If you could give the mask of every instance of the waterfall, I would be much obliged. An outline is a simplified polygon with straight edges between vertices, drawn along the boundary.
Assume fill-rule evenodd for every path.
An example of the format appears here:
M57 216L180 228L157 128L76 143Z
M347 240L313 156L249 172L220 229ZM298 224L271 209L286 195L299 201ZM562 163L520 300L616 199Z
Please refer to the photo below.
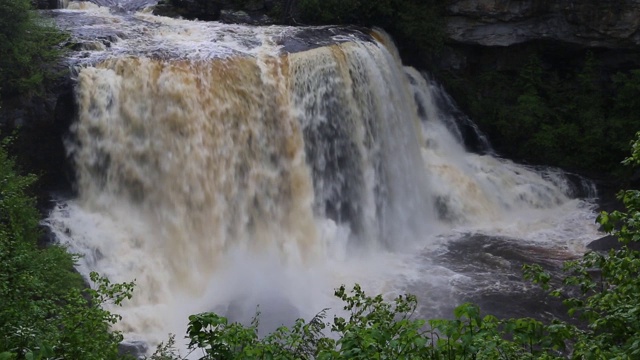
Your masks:
M379 31L371 35L348 29L322 28L253 27L177 20L143 14L120 14L86 6L83 10L61 10L57 21L71 29L78 42L102 44L85 47L68 58L74 69L78 117L71 130L73 140L66 144L77 171L78 198L60 200L47 222L68 250L84 255L78 266L81 272L97 271L115 281L137 280L133 300L117 311L124 315L120 328L129 337L161 342L168 332L182 334L188 314L214 309L239 320L252 316L258 303L265 317L276 325L300 316L307 317L334 303L330 290L343 283L361 282L382 293L402 292L406 283L437 276L441 284L452 272L438 275L421 256L462 232L496 233L529 240L583 242L596 236L591 208L584 201L572 198L568 179L559 171L528 168L494 156L485 139L482 154L468 152L445 91L414 69L403 67L391 40Z

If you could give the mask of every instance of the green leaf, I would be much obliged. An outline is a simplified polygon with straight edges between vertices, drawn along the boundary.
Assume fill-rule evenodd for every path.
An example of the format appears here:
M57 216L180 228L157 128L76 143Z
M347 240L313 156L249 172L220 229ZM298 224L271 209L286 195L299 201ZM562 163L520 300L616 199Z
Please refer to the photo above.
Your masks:
M9 352L4 352L0 353L0 360L10 360L15 359L17 355L13 353Z

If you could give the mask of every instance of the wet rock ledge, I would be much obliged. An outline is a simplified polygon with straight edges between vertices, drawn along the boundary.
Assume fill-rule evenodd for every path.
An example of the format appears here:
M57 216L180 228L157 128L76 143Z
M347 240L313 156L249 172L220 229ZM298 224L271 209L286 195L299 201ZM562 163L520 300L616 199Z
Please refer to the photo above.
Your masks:
M282 1L274 0L247 0L242 2L230 0L215 0L211 1L203 0L160 0L154 10L154 14L163 16L174 17L181 17L187 19L196 19L208 21L219 21L227 23L240 23L258 25L267 25L277 22L270 15L274 14L276 9Z

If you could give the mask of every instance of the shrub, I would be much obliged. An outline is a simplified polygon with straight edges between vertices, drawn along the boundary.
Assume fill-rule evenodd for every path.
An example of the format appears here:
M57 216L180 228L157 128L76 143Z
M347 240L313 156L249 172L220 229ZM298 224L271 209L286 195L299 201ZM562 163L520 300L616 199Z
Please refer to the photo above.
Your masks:
M496 148L508 156L538 164L551 165L596 175L611 174L626 175L626 171L619 164L619 159L624 157L634 133L640 126L640 119L636 115L640 109L640 72L634 71L607 76L594 56L586 54L581 67L566 69L555 68L543 62L534 53L521 67L507 71L487 71L471 80L449 78L446 83L461 104L488 134Z
M55 76L55 71L51 71L52 64L58 59L62 52L58 45L67 37L32 9L30 0L0 0L0 55L0 96L5 97L14 96L32 93L40 90L43 80Z
M73 268L76 257L67 253L66 249L57 246L39 247L37 243L41 235L38 228L39 214L35 207L35 199L27 195L28 188L35 180L35 176L20 176L15 169L15 165L4 149L0 149L0 300L0 359L114 359L118 357L118 345L122 338L118 332L110 332L110 326L120 318L103 309L102 305L108 302L119 303L130 296L133 284L110 284L108 280L92 273L91 278L96 285L96 289L86 289L81 277Z
M640 242L640 190L627 190L618 194L626 206L627 212L601 213L598 220L605 230L617 236L622 246L620 250L612 250L605 254L591 251L578 260L566 262L560 288L551 289L551 276L538 265L524 267L525 278L532 280L550 292L550 296L562 298L570 316L577 317L576 321L570 323L556 319L547 324L531 318L499 319L490 315L482 316L478 306L466 303L455 308L454 319L421 320L412 318L417 306L417 299L411 295L399 296L392 302L387 302L380 296L368 297L357 284L349 294L343 285L334 294L344 301L348 318L337 316L329 323L325 323L325 310L308 322L299 319L291 329L283 327L261 339L258 335L258 321L256 317L248 327L238 323L229 323L227 319L214 313L204 313L191 316L188 327L189 349L204 359L439 359L640 359L640 252L628 245ZM175 350L172 337L168 344L160 345L151 359L159 360L182 359ZM632 147L632 155L623 162L628 165L640 165L640 132Z

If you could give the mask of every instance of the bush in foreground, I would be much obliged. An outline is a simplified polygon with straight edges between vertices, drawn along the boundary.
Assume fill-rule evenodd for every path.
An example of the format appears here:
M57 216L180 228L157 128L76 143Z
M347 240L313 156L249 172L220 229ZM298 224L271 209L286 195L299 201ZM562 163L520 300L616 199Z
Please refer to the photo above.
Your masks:
M570 314L579 320L572 323L556 320L546 324L532 318L500 319L490 315L483 316L476 305L464 304L455 309L454 319L414 319L417 301L413 295L400 296L389 303L380 296L368 297L357 284L350 292L343 285L334 294L345 302L346 317L338 316L327 322L324 310L308 322L300 319L290 328L283 327L264 337L258 337L258 319L248 325L233 323L214 313L191 315L187 331L191 355L204 359L563 359L639 359L640 353L640 253L628 245L640 241L640 190L627 190L619 194L627 210L600 214L598 221L606 231L616 234L623 248L604 253L590 252L581 259L565 263L565 274L559 288L550 289L550 276L537 266L525 266L525 276L549 290L550 295L562 298ZM17 175L14 163L0 147L0 300L0 360L27 359L119 359L118 346L123 337L109 327L121 318L103 309L102 305L111 302L118 304L131 296L132 284L113 284L93 273L94 289L86 289L79 275L72 270L75 258L59 247L38 248L38 214L27 191L34 177ZM183 359L171 341L161 344L150 360ZM640 165L640 139L633 144L631 156L624 161L628 165Z
M482 316L479 308L472 304L464 304L456 308L453 319L423 320L412 318L418 303L413 295L399 296L392 302L385 302L381 296L368 297L357 284L350 293L342 286L334 294L344 301L348 317L335 317L332 322L325 322L325 310L308 322L299 319L292 328L282 327L263 338L258 337L258 319L248 326L236 323L229 323L227 319L214 313L204 313L191 316L188 328L189 350L203 359L468 359L640 359L640 252L632 249L628 244L640 241L640 190L627 190L618 194L628 210L600 214L598 221L606 231L617 236L622 246L620 250L612 250L605 254L594 252L587 253L582 259L565 263L561 288L550 289L550 275L537 266L524 266L525 277L541 285L552 296L562 298L570 316L576 316L578 325L559 320L546 324L531 318L499 319L490 315ZM173 338L168 344L160 345L151 360L181 359L173 347ZM623 162L628 165L640 165L640 140L636 140L632 147L632 155Z
M64 248L56 246L38 247L38 241L41 235L38 227L39 214L35 207L35 198L28 196L28 188L35 180L35 176L22 176L17 173L15 163L0 146L0 360L31 359L118 359L118 345L123 337L119 333L110 331L110 326L120 318L103 309L101 305L111 302L119 303L130 296L133 284L112 284L95 274L90 275L96 289L87 289L81 277L73 268L76 258L68 253Z

